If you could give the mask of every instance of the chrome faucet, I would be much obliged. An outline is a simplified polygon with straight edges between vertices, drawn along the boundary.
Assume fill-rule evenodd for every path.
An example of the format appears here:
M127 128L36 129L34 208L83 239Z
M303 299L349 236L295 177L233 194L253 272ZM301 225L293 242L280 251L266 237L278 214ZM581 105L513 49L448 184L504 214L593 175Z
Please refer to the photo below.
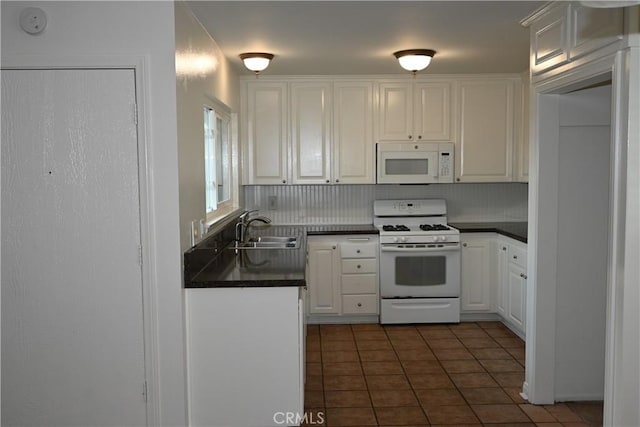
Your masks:
M258 216L251 218L248 217L254 212L258 212L258 209L246 211L240 215L236 224L235 233L236 231L236 242L241 243L245 243L246 237L246 231L250 226L253 222L258 221L267 224L271 223L271 219L267 217L263 216Z

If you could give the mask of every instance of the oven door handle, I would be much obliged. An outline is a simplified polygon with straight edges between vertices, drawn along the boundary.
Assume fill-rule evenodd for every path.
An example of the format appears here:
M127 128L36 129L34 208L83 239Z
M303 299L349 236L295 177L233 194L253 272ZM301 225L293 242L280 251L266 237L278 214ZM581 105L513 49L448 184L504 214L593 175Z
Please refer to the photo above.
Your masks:
M461 247L459 245L438 247L409 247L411 248L393 246L389 246L381 245L381 252L433 252L454 251L458 251Z

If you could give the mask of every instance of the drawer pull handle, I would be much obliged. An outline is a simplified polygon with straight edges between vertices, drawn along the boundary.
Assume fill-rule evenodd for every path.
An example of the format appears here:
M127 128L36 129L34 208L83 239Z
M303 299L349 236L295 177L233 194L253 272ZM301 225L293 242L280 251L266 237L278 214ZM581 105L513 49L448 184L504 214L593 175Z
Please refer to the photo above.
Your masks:
M359 307L362 307L362 303L357 303L358 308Z

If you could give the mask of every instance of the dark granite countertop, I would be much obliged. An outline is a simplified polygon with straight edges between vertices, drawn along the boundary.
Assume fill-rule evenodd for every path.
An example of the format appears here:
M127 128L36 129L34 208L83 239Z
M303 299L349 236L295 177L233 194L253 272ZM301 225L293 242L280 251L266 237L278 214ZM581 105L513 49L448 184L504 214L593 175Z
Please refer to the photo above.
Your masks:
M448 224L464 233L485 232L495 232L522 242L527 243L528 222L453 222Z
M306 286L305 276L306 254L306 235L378 234L378 230L372 225L319 225L297 226L255 226L250 229L250 237L265 235L278 236L297 236L300 244L297 249L255 249L235 251L227 233L225 239L221 239L216 236L207 239L200 244L186 252L184 256L185 272L185 288L246 287Z

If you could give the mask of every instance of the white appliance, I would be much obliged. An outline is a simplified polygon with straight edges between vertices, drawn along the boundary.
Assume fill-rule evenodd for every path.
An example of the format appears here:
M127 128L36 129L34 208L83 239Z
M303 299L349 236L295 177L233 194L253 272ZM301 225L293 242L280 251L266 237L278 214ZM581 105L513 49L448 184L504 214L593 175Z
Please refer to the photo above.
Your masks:
M380 259L379 270L381 303L380 310L380 323L458 323L460 319L460 238L458 230L446 225L446 202L442 199L424 199L420 200L374 200L374 224L380 231Z
M415 184L438 183L453 183L454 145L449 143L445 144L427 143L377 143L377 184Z

